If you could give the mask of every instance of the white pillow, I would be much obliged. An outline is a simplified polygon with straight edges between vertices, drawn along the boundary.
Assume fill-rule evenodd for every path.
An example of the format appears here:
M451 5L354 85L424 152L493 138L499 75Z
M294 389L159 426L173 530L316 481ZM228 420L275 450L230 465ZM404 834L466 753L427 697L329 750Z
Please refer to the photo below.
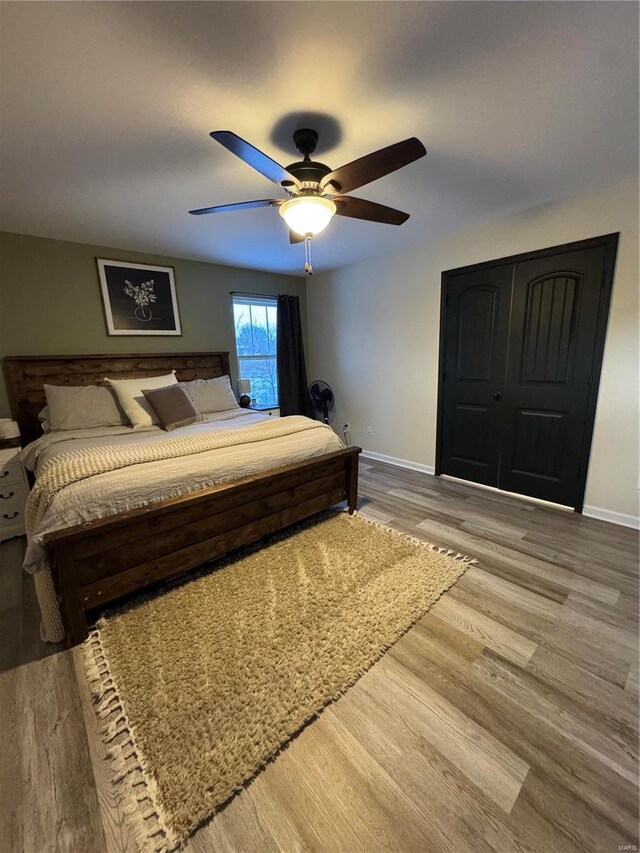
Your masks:
M44 405L46 406L39 412L38 416L41 426L43 433L46 433L50 431L50 425L48 411L48 406Z
M198 379L181 383L194 402L201 413L213 413L238 408L238 403L232 389L229 376L225 375L220 377L211 379Z
M122 407L134 429L138 429L160 423L157 416L143 394L143 390L151 390L177 384L174 370L170 374L161 376L120 380L105 378L106 382L113 388Z
M44 388L47 404L38 417L47 425L47 430L63 430L86 429L114 426L129 425L125 414L120 407L113 390L109 387L92 385L84 386L58 386L45 384Z

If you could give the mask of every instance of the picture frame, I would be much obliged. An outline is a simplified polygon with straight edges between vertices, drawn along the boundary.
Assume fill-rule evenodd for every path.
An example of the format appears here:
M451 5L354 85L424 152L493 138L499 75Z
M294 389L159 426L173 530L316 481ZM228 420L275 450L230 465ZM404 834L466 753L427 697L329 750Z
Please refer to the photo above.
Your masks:
M101 258L96 258L106 328L108 336L182 336L175 284L174 268L160 265L153 265Z

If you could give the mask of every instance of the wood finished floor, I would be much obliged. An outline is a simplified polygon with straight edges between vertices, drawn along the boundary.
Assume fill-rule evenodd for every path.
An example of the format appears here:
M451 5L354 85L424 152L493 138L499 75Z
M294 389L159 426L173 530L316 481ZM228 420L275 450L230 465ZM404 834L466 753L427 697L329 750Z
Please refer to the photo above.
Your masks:
M481 853L485 851L615 851L638 842L638 535L631 530L376 462L361 465L361 506L364 513L396 528L476 557L479 562L344 696L301 733L255 781L189 841L188 853L276 851L449 851ZM22 539L0 545L0 851L63 851L95 853L135 850L112 791L78 654L44 647L38 637L38 617L30 580L20 570Z

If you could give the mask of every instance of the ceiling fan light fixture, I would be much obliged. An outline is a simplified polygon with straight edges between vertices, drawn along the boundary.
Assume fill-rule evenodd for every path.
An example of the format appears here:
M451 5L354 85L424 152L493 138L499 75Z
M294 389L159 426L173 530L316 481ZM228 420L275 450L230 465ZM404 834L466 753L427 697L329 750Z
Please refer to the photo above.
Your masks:
M337 209L335 203L329 199L321 196L300 196L284 202L279 208L279 212L291 230L302 237L308 235L315 236L326 228Z

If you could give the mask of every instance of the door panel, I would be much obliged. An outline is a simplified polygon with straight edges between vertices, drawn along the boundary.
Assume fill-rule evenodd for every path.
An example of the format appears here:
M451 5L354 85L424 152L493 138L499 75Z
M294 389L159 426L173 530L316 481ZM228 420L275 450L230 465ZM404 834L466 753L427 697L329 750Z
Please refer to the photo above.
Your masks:
M477 286L467 284L459 294L457 313L457 341L455 367L455 379L459 382L486 382L491 380L495 357L496 316L498 307L499 291L496 287L485 284Z
M517 409L515 419L515 433L513 445L512 469L514 473L524 476L541 478L559 482L557 473L562 461L562 451L567 438L566 414L562 412L537 411Z
M515 265L513 300L506 378L501 402L505 440L503 444L499 481L500 488L570 505L579 502L578 487L581 464L582 441L591 380L604 266L604 246L545 257Z
M494 393L503 386L506 364L507 340L513 268L506 266L479 272L451 276L448 283L445 332L442 421L443 425L440 460L440 472L490 485L497 485L500 453L500 426L496 419Z
M521 366L521 384L542 383L557 383L566 384L571 381L571 371L575 345L576 317L578 311L582 278L575 275L554 275L539 278L527 284L524 336Z
M490 426L490 414L487 406L474 405L459 403L453 406L452 421L453 434L451 441L451 459L459 462L486 467L486 447L491 443Z

